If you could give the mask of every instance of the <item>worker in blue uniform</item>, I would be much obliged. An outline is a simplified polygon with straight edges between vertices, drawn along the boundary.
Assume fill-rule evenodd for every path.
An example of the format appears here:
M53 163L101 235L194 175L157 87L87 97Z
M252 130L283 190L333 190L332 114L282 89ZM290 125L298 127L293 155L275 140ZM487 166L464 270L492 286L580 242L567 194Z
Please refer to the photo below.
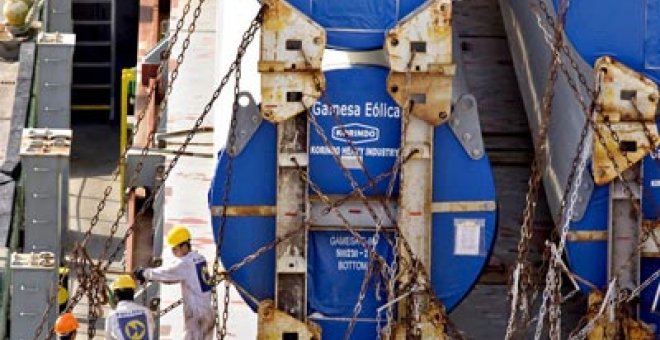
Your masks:
M184 330L186 340L192 340L213 339L216 312L212 303L212 281L208 271L206 258L191 248L191 233L186 227L178 225L171 229L166 236L166 243L171 249L176 258L172 262L157 268L139 268L135 270L134 275L141 282L147 280L158 281L166 283L181 283L185 324Z
M112 310L106 319L105 328L105 338L109 340L147 340L154 339L153 335L154 329L154 321L151 311L147 308L134 302L134 293L136 288L136 284L133 278L129 275L121 275L114 281L110 287L117 302L116 309Z

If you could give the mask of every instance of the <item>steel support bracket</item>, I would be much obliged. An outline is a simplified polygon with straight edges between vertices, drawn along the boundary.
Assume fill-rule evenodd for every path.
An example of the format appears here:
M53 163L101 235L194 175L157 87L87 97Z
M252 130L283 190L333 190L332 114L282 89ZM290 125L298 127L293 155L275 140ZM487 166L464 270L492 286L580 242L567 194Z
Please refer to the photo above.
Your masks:
M310 321L304 322L292 317L288 314L275 308L275 303L271 300L265 300L258 305L258 319L257 340L264 340L296 339L301 340L321 340L321 328L316 324Z
M322 57L326 44L326 37L325 30L319 25L292 6L286 0L264 0L263 4L267 6L261 32L260 60L257 68L261 74L261 86L262 102L261 111L264 118L274 123L282 122L304 111L315 103L320 97L325 88L325 79L321 70Z
M235 157L240 154L249 142L254 134L262 123L263 119L259 112L259 107L256 103L252 95L248 92L240 92L238 99L238 108L236 113L235 141L233 145L233 149L229 151L232 156ZM230 143L226 143L227 147Z
M277 144L278 160L287 160L283 163L278 163L277 173L276 236L280 237L305 226L305 217L309 214L308 191L307 182L301 177L301 173L307 173L307 163L308 127L306 115L298 115L277 125ZM305 231L286 240L276 246L276 267L275 294L276 308L285 312L299 320L305 320L307 313L307 232Z
M165 161L165 155L149 154L142 156L140 149L132 148L127 152L126 159L126 170L125 187L129 185L132 187L153 187L158 179L158 174L162 172ZM142 165L142 168L136 177L136 169L141 161Z
M481 132L476 98L470 94L464 94L455 103L449 125L453 133L459 142L463 147L467 155L474 160L480 160L485 154L484 145Z
M390 64L391 71L387 82L388 92L401 107L409 107L411 114L435 126L445 123L450 117L451 111L453 77L457 68L452 62L452 5L451 0L434 0L428 2L405 18L387 33L385 41L385 51Z
M596 134L594 134L593 170L595 183L600 185L609 183L632 165L637 163L660 145L660 141L655 119L659 95L657 85L651 80L609 57L603 57L597 60L595 68L598 75L600 91L597 100L597 110L600 111L596 118ZM616 166L608 156L608 152L613 155ZM606 145L601 144L599 135L603 137Z

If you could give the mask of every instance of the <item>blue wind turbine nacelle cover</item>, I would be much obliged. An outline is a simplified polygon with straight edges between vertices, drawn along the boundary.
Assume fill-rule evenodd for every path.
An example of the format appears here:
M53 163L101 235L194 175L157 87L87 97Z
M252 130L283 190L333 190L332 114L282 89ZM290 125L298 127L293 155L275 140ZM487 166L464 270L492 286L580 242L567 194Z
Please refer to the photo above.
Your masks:
M320 25L325 28L327 35L328 47L337 49L354 50L370 50L383 48L385 32L393 27L402 19L423 4L427 0L354 0L348 1L334 0L330 1L324 0L288 0L288 2Z

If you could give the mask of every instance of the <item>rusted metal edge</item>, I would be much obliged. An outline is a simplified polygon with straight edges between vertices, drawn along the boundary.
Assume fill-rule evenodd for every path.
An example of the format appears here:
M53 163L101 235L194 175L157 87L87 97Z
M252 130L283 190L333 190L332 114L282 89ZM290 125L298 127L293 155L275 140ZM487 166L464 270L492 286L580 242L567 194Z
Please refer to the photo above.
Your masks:
M226 215L231 217L250 216L276 216L276 206L265 206L228 206L226 210ZM212 216L222 216L223 212L223 206L211 206L210 210Z
M608 240L608 231L569 231L567 234L567 241L576 242L583 242L604 241Z
M452 201L448 202L433 202L431 209L433 213L463 212L473 212L494 211L497 209L497 205L495 201Z

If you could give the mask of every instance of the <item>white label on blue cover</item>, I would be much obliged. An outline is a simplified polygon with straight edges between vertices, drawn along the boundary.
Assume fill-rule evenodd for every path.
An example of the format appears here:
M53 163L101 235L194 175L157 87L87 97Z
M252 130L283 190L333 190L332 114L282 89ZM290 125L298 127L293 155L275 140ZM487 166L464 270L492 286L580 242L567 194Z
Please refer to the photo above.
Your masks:
M482 236L485 226L485 219L454 219L455 234L454 237L455 244L454 251L454 255L463 256L478 256L482 254Z
M361 158L360 156L356 156L350 155L352 156L342 156L341 159L342 166L347 169L351 169L354 170L358 169L362 169L361 162Z
M656 179L657 180L651 180L651 187L660 187L660 180Z
M368 268L368 263L369 253L360 243L357 238L350 236L332 236L329 240L330 246L335 248L335 255L337 262L337 271L366 271ZM366 239L370 246L374 241L373 236Z

